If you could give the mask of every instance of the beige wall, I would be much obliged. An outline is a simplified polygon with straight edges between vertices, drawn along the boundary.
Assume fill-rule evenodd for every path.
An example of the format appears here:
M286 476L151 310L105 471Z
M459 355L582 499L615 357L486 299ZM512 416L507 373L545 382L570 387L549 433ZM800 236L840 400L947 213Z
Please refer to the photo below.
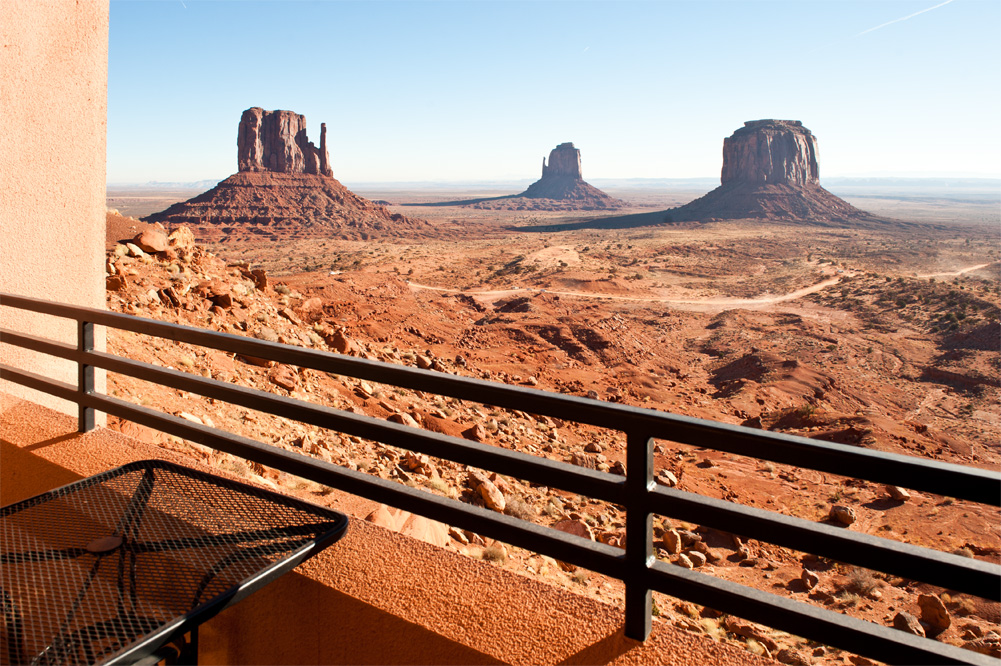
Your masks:
M0 291L104 308L104 246L109 0L5 0L0 21L0 103L5 125L0 135ZM75 324L68 321L0 308L0 326L75 343ZM75 384L76 365L0 344L0 361ZM76 407L0 380L0 391L20 396L73 413ZM103 349L103 333L98 331L99 346ZM103 390L103 377L98 377L98 388Z

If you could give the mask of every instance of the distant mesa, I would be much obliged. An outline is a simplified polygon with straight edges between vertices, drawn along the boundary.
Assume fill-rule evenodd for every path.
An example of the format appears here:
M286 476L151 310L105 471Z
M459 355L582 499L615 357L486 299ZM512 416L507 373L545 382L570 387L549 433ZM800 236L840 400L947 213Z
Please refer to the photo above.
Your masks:
M212 242L309 238L337 238L355 240L385 237L423 237L432 235L434 228L427 222L392 213L384 207L356 195L333 178L326 141L326 124L321 124L319 149L307 137L305 116L286 110L269 111L255 106L242 112L237 139L238 172L208 191L143 219L171 226L184 224L190 226L199 241Z
M724 141L721 185L702 197L667 213L673 221L703 221L711 218L726 219L761 218L801 221L844 222L875 220L875 216L854 207L820 186L816 138L800 121L767 119L747 122Z

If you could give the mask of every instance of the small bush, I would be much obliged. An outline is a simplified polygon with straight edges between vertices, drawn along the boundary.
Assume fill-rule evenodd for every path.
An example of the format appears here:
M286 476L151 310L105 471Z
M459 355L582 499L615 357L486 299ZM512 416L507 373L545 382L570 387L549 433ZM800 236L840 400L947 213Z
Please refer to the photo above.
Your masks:
M448 495L449 487L445 481L440 478L433 478L428 481L428 486L437 492Z
M854 567L849 571L849 579L844 589L852 593L863 596L867 596L878 586L878 580L871 571L862 568Z
M484 549L482 553L482 559L492 562L502 563L506 561L507 557L506 549L500 545L491 545Z
M518 518L523 520L530 521L537 516L536 510L529 504L520 498L510 498L507 502L504 511L507 515Z

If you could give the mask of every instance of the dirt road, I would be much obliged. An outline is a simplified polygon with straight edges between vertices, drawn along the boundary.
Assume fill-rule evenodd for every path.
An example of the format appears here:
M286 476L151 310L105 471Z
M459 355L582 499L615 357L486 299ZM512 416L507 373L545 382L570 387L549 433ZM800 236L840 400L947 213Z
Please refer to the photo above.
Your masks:
M449 293L461 294L490 301L526 293L547 293L561 296L633 302L660 303L674 306L680 309L711 311L737 308L758 309L775 304L793 300L822 290L839 283L849 273L831 277L815 284L782 295L766 295L753 298L711 297L695 299L683 299L667 297L635 297L587 292L554 290L534 288L518 288L502 290L463 290L432 286L409 282L408 285L415 290L423 289Z
M981 269L995 264L999 262L987 262L989 263L980 264L966 267L953 272L943 272L927 274L920 274L915 277L922 278L945 277L957 277L963 274Z

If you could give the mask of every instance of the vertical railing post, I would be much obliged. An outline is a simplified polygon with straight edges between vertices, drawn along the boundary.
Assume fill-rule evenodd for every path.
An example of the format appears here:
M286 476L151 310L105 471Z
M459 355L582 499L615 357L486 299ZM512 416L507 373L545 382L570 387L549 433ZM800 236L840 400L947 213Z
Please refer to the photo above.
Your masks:
M626 561L627 565L625 603L625 636L642 641L647 639L651 631L652 595L647 578L647 572L654 558L652 524L652 514L649 510L648 494L653 484L653 440L645 434L627 433L626 475Z
M95 386L95 371L93 366L78 360L78 391L80 398L78 405L78 431L82 433L92 431L95 427L95 410L83 404L82 399L84 394L93 393ZM80 320L78 324L78 352L90 352L94 350L94 323Z

